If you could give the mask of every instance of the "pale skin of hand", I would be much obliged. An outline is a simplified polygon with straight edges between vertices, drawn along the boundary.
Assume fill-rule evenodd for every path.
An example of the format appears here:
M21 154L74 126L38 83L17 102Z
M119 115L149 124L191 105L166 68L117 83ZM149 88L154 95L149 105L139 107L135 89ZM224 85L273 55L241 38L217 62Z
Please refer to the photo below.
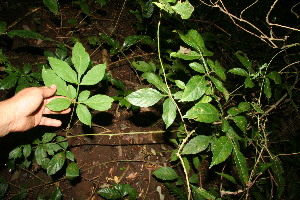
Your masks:
M0 102L0 137L5 135L11 132L23 132L28 130L36 126L40 125L57 127L61 126L62 122L60 120L49 118L43 115L52 114L67 114L72 110L69 108L59 112L55 112L48 109L45 105L55 98L66 98L61 96L54 96L56 90L56 86L52 85L51 87L33 87L24 89L19 92L11 98L4 101Z

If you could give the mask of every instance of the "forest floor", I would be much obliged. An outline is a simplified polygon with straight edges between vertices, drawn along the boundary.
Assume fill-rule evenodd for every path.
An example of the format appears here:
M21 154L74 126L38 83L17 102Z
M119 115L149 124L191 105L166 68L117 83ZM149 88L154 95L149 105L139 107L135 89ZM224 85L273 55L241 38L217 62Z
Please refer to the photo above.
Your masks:
M25 185L29 194L27 199L35 199L40 195L48 197L57 185L61 188L64 199L102 199L96 192L101 188L108 187L115 183L129 184L137 190L139 199L162 199L162 195L167 199L173 199L166 188L153 177L152 172L167 163L171 153L172 147L165 138L167 133L165 133L159 110L155 108L141 109L134 111L121 108L116 101L108 112L94 112L92 128L78 122L74 124L70 131L71 136L82 135L68 140L70 149L75 155L75 159L80 169L80 178L72 181L61 178L62 174L50 177L41 169L33 165L28 169L18 169L11 174L5 166L9 151L18 145L29 143L46 132L55 132L59 135L65 135L65 129L70 116L57 116L65 123L61 129L54 128L38 127L26 133L13 133L0 139L1 148L0 177L4 177L9 183L10 187L7 197L12 199ZM34 7L35 3L27 3L23 2L12 5L10 1L3 1L1 5L0 20L9 21L8 25L15 23L11 29L21 29L37 31L42 35L59 41L72 47L71 37L78 37L95 63L101 63L108 60L108 69L114 78L122 81L128 90L138 88L141 84L137 75L128 61L132 61L136 58L150 59L153 54L152 50L137 48L127 51L123 57L109 56L104 46L92 46L88 43L86 38L90 36L97 36L101 32L123 41L125 37L136 34L136 18L118 1L112 5L101 7L93 4L92 13L87 17L70 3L61 5L59 15L56 16L39 3ZM5 52L14 67L21 67L25 64L47 63L42 51L55 51L56 45L50 42L18 38L3 38L1 42L1 47ZM104 136L83 136L91 133L110 133L114 134L125 133L114 137ZM116 96L116 89L109 84L104 92L108 96ZM1 90L0 101L9 98L14 93ZM79 24L75 29L68 23L68 19L76 19ZM125 134L134 132L139 134ZM1 79L5 76L1 73Z

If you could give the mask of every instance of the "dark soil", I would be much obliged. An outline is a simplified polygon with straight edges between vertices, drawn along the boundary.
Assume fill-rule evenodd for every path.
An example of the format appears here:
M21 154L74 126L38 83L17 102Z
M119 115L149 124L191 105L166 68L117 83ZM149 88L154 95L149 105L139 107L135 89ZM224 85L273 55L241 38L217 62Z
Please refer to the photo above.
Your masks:
M50 177L40 168L33 166L28 169L18 169L11 174L5 166L9 151L19 144L27 144L47 131L56 132L60 135L65 135L65 128L70 116L59 117L64 121L64 126L60 129L38 127L27 133L12 133L5 137L0 139L1 148L0 177L4 177L9 183L10 187L7 198L13 198L23 186L27 187L28 199L36 199L40 194L48 198L57 185L63 193L63 199L102 199L96 192L101 188L109 187L114 183L131 184L138 192L138 199L164 199L173 199L166 188L153 177L152 172L167 163L172 149L165 138L164 128L159 110L153 108L133 111L121 108L116 101L108 112L93 112L93 124L91 128L75 122L71 130L72 136L81 135L81 137L75 137L69 140L70 149L75 155L76 161L80 168L81 177L72 181L61 179L63 173ZM134 89L140 85L139 78L126 59L134 62L134 58L149 60L152 52L148 47L146 51L141 48L136 48L126 52L126 58L122 56L109 56L104 46L92 46L87 43L87 36L97 36L100 32L110 35L121 42L125 37L136 34L136 19L119 0L102 8L97 5L91 5L91 14L87 16L81 12L79 8L71 3L62 4L59 15L55 16L38 1L34 3L15 3L15 1L5 1L0 3L1 9L0 20L14 24L9 30L28 29L36 31L46 37L52 38L72 47L71 37L78 37L85 47L95 63L109 62L109 70L114 78L119 79L124 83L127 89ZM14 67L21 67L28 62L37 68L36 63L47 63L42 51L55 51L56 43L18 38L10 39L2 36L1 41L1 47L5 52ZM116 95L116 89L108 84L106 88L99 85L99 91L103 91L110 96ZM106 136L83 136L92 133L123 133L124 135L112 137ZM11 92L0 90L0 101L13 96L13 91ZM67 20L73 18L82 23L75 27L69 24ZM0 78L4 78L5 74L1 71ZM133 132L143 132L138 134L125 134ZM153 131L162 131L157 134ZM158 191L162 187L162 192Z

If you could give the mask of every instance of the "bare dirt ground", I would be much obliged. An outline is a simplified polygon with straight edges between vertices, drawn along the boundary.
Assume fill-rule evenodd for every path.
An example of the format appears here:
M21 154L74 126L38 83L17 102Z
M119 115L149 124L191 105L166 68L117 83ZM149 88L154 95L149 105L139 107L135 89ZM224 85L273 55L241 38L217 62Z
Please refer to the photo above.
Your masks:
M171 147L165 138L169 137L164 132L160 111L154 108L133 111L121 108L116 101L108 112L93 112L93 124L91 128L76 122L69 133L75 136L82 135L69 140L70 149L75 155L75 159L80 168L81 176L72 181L62 178L63 172L50 178L44 171L34 165L27 170L19 168L11 174L5 167L9 151L19 144L25 144L40 136L46 131L56 132L60 135L65 135L65 129L70 116L65 116L61 118L64 122L64 126L60 129L40 127L34 129L29 133L13 133L0 139L1 150L0 177L5 177L10 184L10 188L7 197L12 199L21 188L26 185L28 194L27 199L36 199L39 194L48 197L57 185L63 192L63 199L103 199L95 193L101 188L109 187L114 183L130 184L138 191L138 199L161 199L161 194L166 199L172 199L166 188L153 177L152 172L167 163L170 156ZM101 33L109 34L117 40L122 41L125 37L135 34L135 18L123 3L118 1L102 8L96 5L91 5L91 14L87 17L79 9L71 3L61 4L60 14L56 16L43 7L42 4L32 4L20 3L13 6L10 1L1 2L1 12L0 19L16 24L10 29L28 29L40 32L43 36L52 38L72 47L71 37L79 37L93 60L97 63L102 63L104 59L109 62L109 68L114 78L119 79L124 83L127 89L134 89L140 85L137 75L124 56L112 56L106 54L105 46L92 46L88 44L86 38ZM43 52L44 50L55 51L56 44L49 42L17 38L13 39L3 38L2 46L13 65L17 67L27 63L33 64L46 62ZM136 58L150 60L153 52L139 48L133 48L124 55L132 62ZM90 133L110 133L115 134L124 133L123 135L111 137L107 136L82 136ZM104 93L110 96L116 95L116 90L109 84ZM75 18L81 24L76 27L69 25L66 20ZM14 93L1 90L1 100L10 97ZM141 132L137 134L125 134L133 132ZM24 4L26 9L20 9ZM36 20L42 22L37 25ZM1 79L5 76L1 72ZM23 10L25 13L17 12Z

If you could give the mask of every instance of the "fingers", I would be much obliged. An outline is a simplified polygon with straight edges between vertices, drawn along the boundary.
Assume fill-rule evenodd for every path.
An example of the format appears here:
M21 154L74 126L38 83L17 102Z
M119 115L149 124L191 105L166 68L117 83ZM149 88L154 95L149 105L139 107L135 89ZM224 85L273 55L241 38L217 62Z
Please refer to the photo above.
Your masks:
M49 87L41 87L41 88L43 91L42 95L45 99L46 98L50 97L54 95L56 91L56 85L52 84L54 85L52 85Z
M38 125L50 126L57 127L61 126L62 124L62 122L60 120L48 118L46 117L42 117L40 123Z

